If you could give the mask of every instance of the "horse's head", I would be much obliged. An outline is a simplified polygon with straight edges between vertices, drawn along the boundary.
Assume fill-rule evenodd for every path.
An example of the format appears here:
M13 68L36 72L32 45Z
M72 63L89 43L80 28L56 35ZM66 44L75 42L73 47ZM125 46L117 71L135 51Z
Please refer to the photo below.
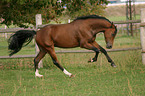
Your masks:
M104 33L105 40L107 45L106 44L106 48L111 49L113 45L114 39L117 33L117 29L115 25L112 23L110 28L107 28Z

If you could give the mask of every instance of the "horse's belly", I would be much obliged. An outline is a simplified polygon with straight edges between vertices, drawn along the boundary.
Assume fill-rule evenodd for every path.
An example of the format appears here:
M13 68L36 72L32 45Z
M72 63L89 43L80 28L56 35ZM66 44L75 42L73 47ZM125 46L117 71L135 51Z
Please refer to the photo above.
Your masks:
M55 47L68 48L78 47L79 45L80 44L76 41L78 40L69 39L65 40L67 39L62 39L61 41L61 39L57 41L54 41L54 45Z

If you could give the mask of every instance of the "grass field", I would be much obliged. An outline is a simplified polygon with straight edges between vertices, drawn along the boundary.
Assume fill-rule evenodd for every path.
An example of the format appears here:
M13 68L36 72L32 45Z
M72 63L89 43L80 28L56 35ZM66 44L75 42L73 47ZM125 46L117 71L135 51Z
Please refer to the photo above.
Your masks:
M144 77L145 71L145 67L141 61L141 50L133 50L135 51L130 51L110 52L108 53L112 59L113 59L117 66L117 68L112 68L108 62L103 54L100 54L97 62L91 63L86 62L96 54L92 53L74 53L56 54L60 62L67 70L76 75L74 78L69 78L55 66L53 64L48 54L43 60L43 66L45 67L40 69L40 73L44 75L44 78L35 78L34 75L33 58L13 59L0 59L0 95L3 96L144 96L145 94L145 75ZM115 40L113 48L123 48L136 47L140 47L140 40L139 35L134 37L123 35L118 34ZM23 49L16 55L25 54L31 54L35 53L34 49L34 45L31 41L31 44ZM98 43L104 47L106 46L104 39L101 33L97 38ZM4 55L8 55L8 51L6 47L0 50L0 53ZM0 41L0 45L7 45L6 41ZM57 47L56 50L60 50ZM77 48L73 50L77 50Z
M5 64L5 66L0 71L0 95L3 96L144 96L145 94L145 75L144 77L145 71L145 67L143 64L142 66L141 57L141 51L136 51L114 52L109 53L109 54L115 62L117 66L117 68L112 68L108 62L107 61L103 54L99 54L98 62L92 63L87 63L88 59L94 56L94 54L93 53L85 54L87 53L77 54L57 54L59 60L64 67L74 74L76 74L75 78L70 78L66 76L57 68L53 65L51 60L49 56L46 56L44 60L43 59L44 67L45 68L40 69L40 73L44 75L44 78L35 78L34 76L34 72L32 59L6 59L0 60L0 63Z

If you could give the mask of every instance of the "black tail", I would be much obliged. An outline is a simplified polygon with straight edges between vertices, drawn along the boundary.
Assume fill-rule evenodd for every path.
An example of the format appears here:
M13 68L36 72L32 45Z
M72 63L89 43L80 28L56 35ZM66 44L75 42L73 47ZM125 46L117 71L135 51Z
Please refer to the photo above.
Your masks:
M27 45L31 42L33 38L36 33L36 31L32 30L20 30L18 31L9 38L8 43L8 49L10 49L10 53L9 56L11 56L21 50L22 47Z

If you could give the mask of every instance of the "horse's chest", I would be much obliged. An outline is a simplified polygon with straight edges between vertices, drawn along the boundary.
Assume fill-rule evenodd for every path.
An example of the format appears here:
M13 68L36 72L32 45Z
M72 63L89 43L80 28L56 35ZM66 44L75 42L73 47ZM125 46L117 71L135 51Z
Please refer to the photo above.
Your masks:
M92 37L88 39L89 44L90 43L95 41L95 37Z
M88 35L84 36L84 39L91 43L91 42L95 41L96 36L94 36L91 34L86 34Z

